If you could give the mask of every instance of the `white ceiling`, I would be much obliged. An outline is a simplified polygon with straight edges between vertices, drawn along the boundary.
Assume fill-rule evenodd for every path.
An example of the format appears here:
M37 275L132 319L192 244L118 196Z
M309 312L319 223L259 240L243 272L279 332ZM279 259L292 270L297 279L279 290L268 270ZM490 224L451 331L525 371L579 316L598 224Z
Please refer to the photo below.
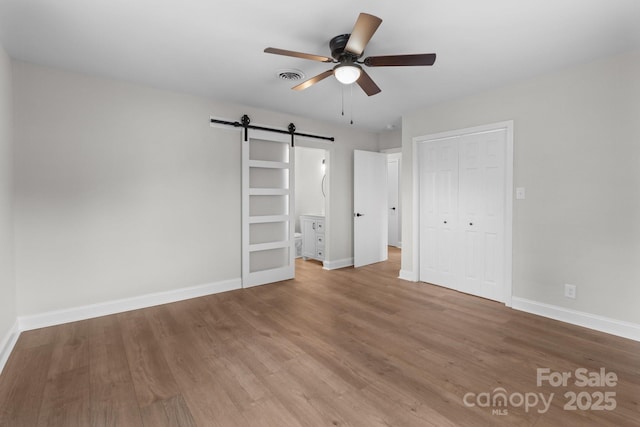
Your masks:
M398 127L403 113L592 59L640 48L640 0L398 0L394 1L334 0L311 2L296 0L236 0L0 0L0 41L11 57L36 63L212 97L217 100L234 102L338 123L347 124L352 110L356 127L378 131L390 124ZM332 77L302 92L289 90L295 83L279 80L276 75L279 69L296 68L311 78L332 66L323 63L262 53L267 46L329 56L328 42L335 35L350 32L360 11L370 13L384 20L368 46L364 56L436 52L438 56L434 67L368 68L368 72L383 91L369 98L356 86L353 91L353 107L351 111L351 87L345 89L346 117L340 115L342 86Z

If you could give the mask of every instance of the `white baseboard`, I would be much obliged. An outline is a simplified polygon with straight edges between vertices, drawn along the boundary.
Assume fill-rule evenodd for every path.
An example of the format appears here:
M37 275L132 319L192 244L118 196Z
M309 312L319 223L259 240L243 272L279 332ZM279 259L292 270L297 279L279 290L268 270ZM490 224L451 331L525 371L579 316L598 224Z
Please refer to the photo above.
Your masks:
M1 374L18 339L20 334L18 321L16 320L12 328L8 332L6 336L0 342L0 374Z
M60 310L52 311L39 314L18 317L18 327L20 331L24 331L77 321L149 307L233 290L241 289L241 279L237 278L214 283L189 287L168 291L155 293L129 298L117 300Z
M415 276L413 271L404 270L400 270L399 274L399 278L403 280L414 282L416 282L419 280Z
M640 324L633 323L565 308L517 297L512 297L512 308L518 310L580 326L614 335L637 341L640 341Z
M354 262L353 263L353 258L347 258L345 259L333 261L324 261L323 264L323 269L328 270L333 270L348 267L353 266Z

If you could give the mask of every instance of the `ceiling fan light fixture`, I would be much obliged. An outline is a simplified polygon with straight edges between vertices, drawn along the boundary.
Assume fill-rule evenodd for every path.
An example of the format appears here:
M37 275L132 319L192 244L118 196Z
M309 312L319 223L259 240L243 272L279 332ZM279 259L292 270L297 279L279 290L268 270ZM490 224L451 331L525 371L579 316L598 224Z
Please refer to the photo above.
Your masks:
M352 63L346 64L341 64L335 67L334 74L337 80L341 83L346 85L351 84L357 81L360 77L362 70L360 66Z

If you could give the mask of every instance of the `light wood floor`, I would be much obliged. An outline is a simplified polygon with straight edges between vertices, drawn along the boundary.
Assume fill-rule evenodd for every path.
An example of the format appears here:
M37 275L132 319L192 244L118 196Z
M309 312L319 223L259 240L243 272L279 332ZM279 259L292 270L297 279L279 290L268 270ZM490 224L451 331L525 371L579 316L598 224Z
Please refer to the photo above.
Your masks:
M7 426L195 426L475 426L531 426L640 425L640 343L619 338L508 309L503 305L434 286L398 280L399 251L391 250L390 261L356 270L323 271L315 261L298 261L296 280L171 304L23 333L0 379L0 425ZM548 412L540 414L541 405L530 409L507 407L508 415L492 415L491 408L464 406L463 397L468 393L490 393L499 386L511 393L556 393ZM573 372L582 367L595 371L602 367L617 374L619 380L616 387L590 388L536 386L536 368ZM595 392L614 391L617 408L612 411L563 411L566 390Z

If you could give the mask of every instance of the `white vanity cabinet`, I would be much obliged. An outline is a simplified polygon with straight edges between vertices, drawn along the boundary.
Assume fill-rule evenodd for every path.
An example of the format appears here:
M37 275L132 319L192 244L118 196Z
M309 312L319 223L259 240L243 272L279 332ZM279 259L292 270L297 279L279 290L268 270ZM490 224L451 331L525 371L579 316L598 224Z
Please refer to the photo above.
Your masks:
M300 226L302 234L302 255L305 260L311 258L321 261L325 259L325 216L309 215L300 215Z

